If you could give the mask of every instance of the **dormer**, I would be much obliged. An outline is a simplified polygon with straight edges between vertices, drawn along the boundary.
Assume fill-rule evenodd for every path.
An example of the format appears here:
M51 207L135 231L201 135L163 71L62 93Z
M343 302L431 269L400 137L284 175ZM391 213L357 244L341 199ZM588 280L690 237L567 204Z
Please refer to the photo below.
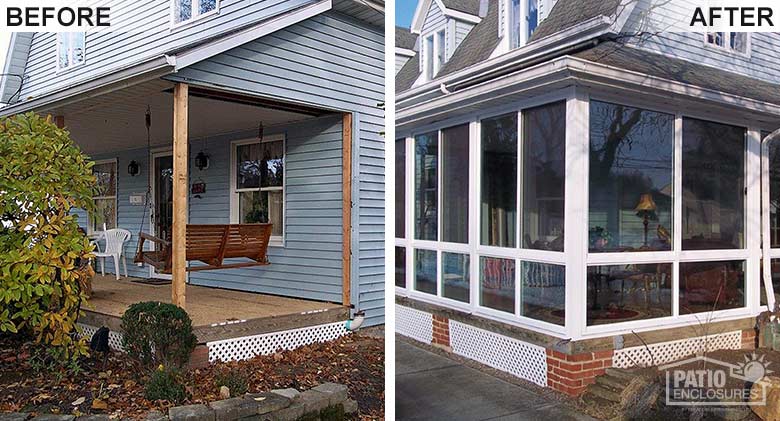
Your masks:
M523 46L527 44L538 26L548 15L557 0L499 0L500 5L499 10L499 18L498 35L501 40L498 51L500 53L504 53Z
M481 21L480 12L480 0L421 0L418 4L410 30L411 34L418 35L416 45L419 56L419 68L420 76L416 84L424 83L435 78L439 71L452 56L455 50L474 26Z

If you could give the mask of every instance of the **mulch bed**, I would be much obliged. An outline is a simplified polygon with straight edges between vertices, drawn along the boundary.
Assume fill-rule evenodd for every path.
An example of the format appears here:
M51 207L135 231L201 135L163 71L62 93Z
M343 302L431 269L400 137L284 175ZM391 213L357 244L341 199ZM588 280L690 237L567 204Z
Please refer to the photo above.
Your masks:
M30 345L12 336L0 336L0 412L17 411L82 415L89 414L107 414L117 418L142 418L151 408L163 411L174 405L165 401L149 402L143 396L148 370L141 370L134 361L124 354L112 351L104 362L103 357L87 359L82 365L83 372L74 375L53 373L38 374L30 364ZM215 377L229 369L238 370L248 375L248 392L259 392L288 387L305 390L325 382L344 383L348 388L350 397L358 402L360 420L382 419L384 415L384 346L382 338L353 334L328 343L315 344L246 361L213 364L204 369L192 370L185 374L187 388L192 398L183 404L202 403L219 400L219 389L215 384Z

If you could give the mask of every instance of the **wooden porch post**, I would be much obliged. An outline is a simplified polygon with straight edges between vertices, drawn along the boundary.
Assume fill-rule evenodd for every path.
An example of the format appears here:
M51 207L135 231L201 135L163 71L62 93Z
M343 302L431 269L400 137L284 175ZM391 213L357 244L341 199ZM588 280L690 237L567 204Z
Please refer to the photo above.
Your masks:
M176 83L174 90L173 133L173 205L172 238L172 303L184 309L186 305L185 287L186 269L186 238L188 177L188 85L183 83Z
M343 185L342 198L342 240L343 244L342 275L343 282L342 289L342 302L344 306L350 306L351 302L351 246L352 192L352 113L346 113L343 115L342 140L343 157L342 164L342 179Z

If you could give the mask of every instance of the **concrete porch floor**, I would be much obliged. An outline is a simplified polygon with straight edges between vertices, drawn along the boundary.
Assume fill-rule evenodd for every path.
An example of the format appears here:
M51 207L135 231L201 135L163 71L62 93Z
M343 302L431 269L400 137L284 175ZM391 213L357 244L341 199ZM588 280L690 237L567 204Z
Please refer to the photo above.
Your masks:
M186 289L186 310L192 320L195 332L200 342L232 338L346 320L349 314L348 310L339 304L253 293L196 286L187 284ZM145 301L171 302L171 285L151 285L132 282L132 278L123 277L117 281L113 275L96 275L92 282L93 293L87 304L82 305L85 315L78 321L95 327L106 326L112 330L119 331L120 319L125 310L132 304Z

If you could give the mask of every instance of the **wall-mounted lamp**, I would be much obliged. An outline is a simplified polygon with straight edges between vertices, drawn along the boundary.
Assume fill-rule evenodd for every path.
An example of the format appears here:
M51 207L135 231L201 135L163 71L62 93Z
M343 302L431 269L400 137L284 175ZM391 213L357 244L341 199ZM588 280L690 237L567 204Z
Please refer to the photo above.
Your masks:
M203 170L208 169L210 161L209 156L202 151L201 151L196 155L195 160L195 165L198 169L202 171Z
M140 166L135 160L131 160L131 161L128 165L128 174L131 176L135 176L139 174L140 172Z

